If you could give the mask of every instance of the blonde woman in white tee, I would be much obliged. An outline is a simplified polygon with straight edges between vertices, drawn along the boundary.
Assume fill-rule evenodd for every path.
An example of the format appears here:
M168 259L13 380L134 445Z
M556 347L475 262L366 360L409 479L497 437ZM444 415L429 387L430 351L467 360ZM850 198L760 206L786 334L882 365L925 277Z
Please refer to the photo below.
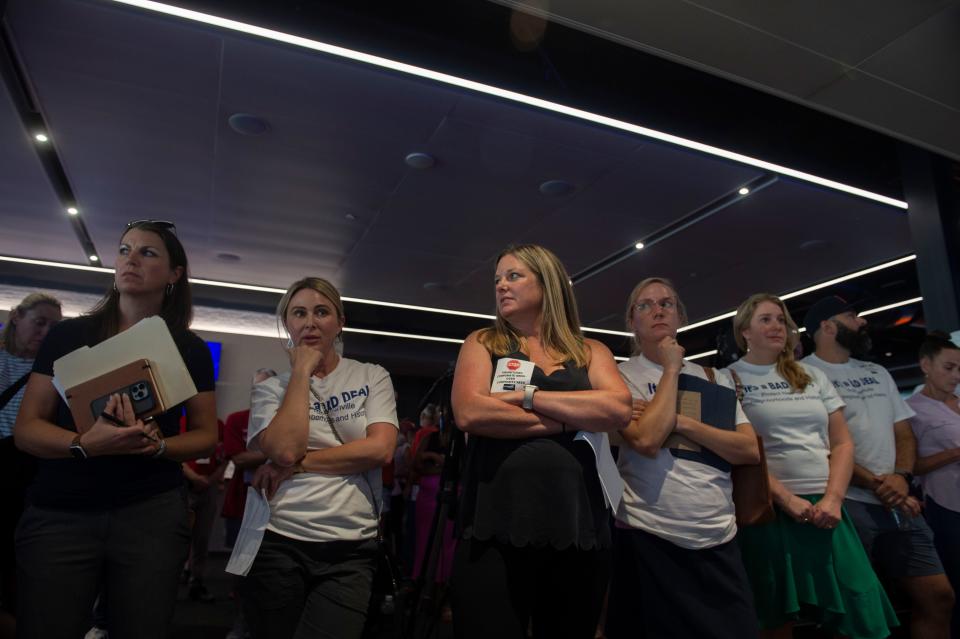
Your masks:
M756 607L764 638L791 638L793 623L802 617L819 623L828 631L852 639L879 639L889 636L891 627L897 625L896 616L868 560L858 536L842 505L853 470L853 445L843 414L844 403L821 370L793 358L799 332L781 299L768 294L756 294L741 304L734 319L734 336L744 356L729 367L739 375L743 388L742 408L763 439L777 517L772 523L744 527L739 536L744 562L754 593Z
M264 492L270 503L270 520L243 587L242 604L254 638L361 637L370 596L374 568L379 510L382 504L380 468L392 459L398 430L393 387L388 373L382 367L340 357L335 349L346 318L337 288L322 278L306 278L292 284L278 305L278 315L290 337L291 370L254 386L247 448L263 452L270 461L258 469L251 485Z
M758 462L759 452L755 434L737 402L733 430L726 430L677 414L678 385L682 375L710 381L702 366L683 360L684 349L676 341L677 330L686 320L685 308L669 280L649 278L637 284L628 301L626 320L635 337L635 356L620 365L620 372L635 400L634 420L621 433L626 444L620 448L618 466L626 486L616 518L614 567L605 632L610 639L633 638L685 637L741 639L758 636L758 628L749 586L735 539L737 533L729 465ZM720 457L691 456L667 438L676 433ZM724 377L717 381L732 388Z

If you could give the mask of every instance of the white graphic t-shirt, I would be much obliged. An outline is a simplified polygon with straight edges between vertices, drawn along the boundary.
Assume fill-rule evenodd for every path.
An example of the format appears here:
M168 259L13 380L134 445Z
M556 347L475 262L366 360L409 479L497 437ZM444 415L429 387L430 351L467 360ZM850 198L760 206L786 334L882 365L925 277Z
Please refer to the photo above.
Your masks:
M308 473L296 474L282 484L270 502L270 517L268 529L291 538L309 541L356 540L375 538L378 518L374 507L383 505L381 472L378 468L362 473L347 475ZM368 425L382 421L398 426L393 386L388 373L380 366L342 358L335 369L324 379L311 378L311 386L316 395L310 393L308 451L340 446L327 420L328 415L345 443L365 438ZM290 376L287 372L255 385L252 394L248 444L249 450L259 450L257 438L275 416L282 401ZM316 396L324 402L322 407Z
M756 365L740 360L728 367L739 374L744 388L743 409L757 433L762 436L769 472L794 494L821 494L825 491L829 475L829 445L828 415L844 406L833 385L819 369L802 362L800 364L813 379L802 392L795 392L776 370L776 365Z
M844 413L855 447L855 463L875 474L889 474L895 470L896 445L893 426L896 421L907 420L915 414L901 397L894 381L887 370L876 364L853 359L843 364L832 364L812 354L801 360L824 372L845 404ZM874 504L881 504L874 491L850 484L846 498Z
M682 548L697 549L713 547L731 540L737 532L730 474L707 464L673 456L669 449L663 447L654 458L645 457L624 444L619 451L618 467L625 484L623 498L615 517L624 524L657 535ZM648 401L652 399L663 372L663 367L640 355L619 364L620 372L633 396ZM708 379L701 365L685 361L680 373ZM746 423L747 419L738 402L735 424ZM717 374L717 383L733 389L732 383L724 374Z

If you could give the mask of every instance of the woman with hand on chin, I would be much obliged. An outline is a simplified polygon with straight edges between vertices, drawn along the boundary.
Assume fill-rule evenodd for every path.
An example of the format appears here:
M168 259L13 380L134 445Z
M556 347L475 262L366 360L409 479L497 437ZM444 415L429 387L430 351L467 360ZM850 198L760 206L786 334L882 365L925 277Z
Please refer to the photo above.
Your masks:
M376 539L382 500L380 468L392 460L398 427L393 387L388 373L382 367L340 357L336 349L346 318L338 289L322 278L307 277L292 284L278 305L277 315L290 337L291 370L255 385L252 396L247 448L264 453L269 461L257 469L252 482L270 501L270 520L242 589L244 611L253 637L275 639L315 637L360 638L369 602L377 547Z
M90 314L58 323L47 336L37 356L14 430L17 446L40 459L36 476L28 494L30 504L17 529L19 607L18 630L22 637L81 637L90 628L93 603L101 586L106 592L109 635L120 637L166 637L175 602L179 574L187 555L190 535L180 462L211 454L218 438L212 360L206 344L189 330L192 307L186 255L171 222L141 221L129 223L119 243L113 287ZM53 361L83 346L93 346L127 329L143 319L158 315L165 321L199 393L146 424L135 416L129 395L109 397L104 413L86 432L78 435L70 410L52 383ZM179 417L185 409L188 431L179 435Z
M733 417L734 430L725 430L677 413L680 374L711 381L703 367L683 359L684 350L676 341L677 330L687 321L684 305L669 280L653 277L640 281L629 297L625 322L635 335L635 356L620 365L620 372L636 399L635 417L621 434L627 446L621 446L618 465L625 482L624 497L617 514L614 569L605 631L610 639L663 636L744 639L759 635L751 594L735 538L737 531L729 465L755 463L760 459L756 436L738 402ZM688 445L705 447L720 457L686 457L671 450L677 446L670 438L674 434L685 436ZM722 376L718 381L732 390L733 385Z
M494 279L496 318L493 327L471 333L461 349L453 382L452 400L457 426L469 434L460 507L460 540L455 554L452 593L454 634L458 637L525 639L530 627L534 637L593 639L609 573L610 534L604 488L598 475L598 461L591 444L576 436L578 432L599 433L622 429L630 418L630 395L619 376L610 350L597 341L582 338L572 286L562 265L553 253L534 244L509 247L498 257ZM526 375L526 388L490 392L496 370L508 370Z
M734 321L734 336L744 356L729 367L739 375L743 385L743 409L763 439L777 517L774 522L743 528L739 538L746 569L752 585L763 637L791 637L793 623L801 617L815 621L836 634L853 639L879 639L887 636L898 621L865 553L851 521L843 514L842 503L853 471L853 446L843 414L844 404L823 372L793 358L799 333L783 302L775 296L757 293L739 306Z

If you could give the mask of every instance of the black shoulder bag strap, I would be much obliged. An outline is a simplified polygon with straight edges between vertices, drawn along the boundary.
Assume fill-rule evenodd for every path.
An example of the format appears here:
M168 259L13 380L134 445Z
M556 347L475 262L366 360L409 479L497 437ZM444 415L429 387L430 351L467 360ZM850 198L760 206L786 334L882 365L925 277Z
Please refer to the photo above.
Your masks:
M27 382L31 373L29 371L4 390L0 396L0 410L2 410Z

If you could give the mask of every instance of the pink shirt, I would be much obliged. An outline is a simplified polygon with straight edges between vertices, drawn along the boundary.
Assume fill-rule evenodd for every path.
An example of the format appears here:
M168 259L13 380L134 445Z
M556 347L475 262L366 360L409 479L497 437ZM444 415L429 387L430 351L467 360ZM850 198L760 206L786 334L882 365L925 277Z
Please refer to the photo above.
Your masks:
M917 457L925 457L942 451L946 449L960 447L960 415L955 412L942 402L929 398L919 392L906 400L917 414L909 420L917 441ZM950 463L919 478L925 494L931 496L937 504L955 512L960 512L960 463Z

